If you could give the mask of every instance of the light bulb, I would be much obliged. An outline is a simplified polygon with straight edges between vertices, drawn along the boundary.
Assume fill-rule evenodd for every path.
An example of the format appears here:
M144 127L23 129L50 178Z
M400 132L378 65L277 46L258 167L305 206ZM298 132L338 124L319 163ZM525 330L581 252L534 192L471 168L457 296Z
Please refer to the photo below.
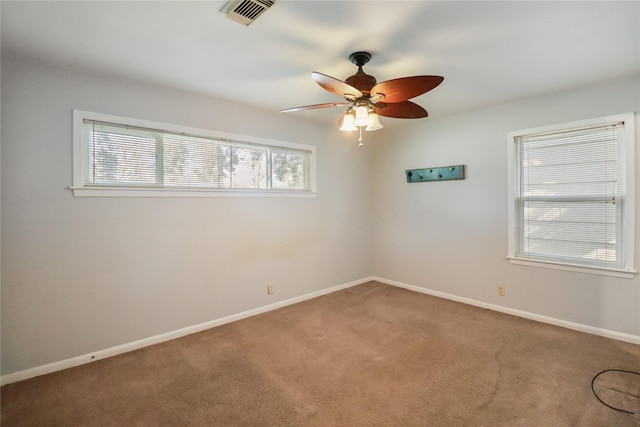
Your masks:
M364 129L367 131L373 131L381 129L384 127L380 122L379 116L376 112L371 112L369 115L369 121L367 127Z
M365 106L361 106L356 107L355 124L355 125L359 127L362 126L366 126L368 123L368 108Z

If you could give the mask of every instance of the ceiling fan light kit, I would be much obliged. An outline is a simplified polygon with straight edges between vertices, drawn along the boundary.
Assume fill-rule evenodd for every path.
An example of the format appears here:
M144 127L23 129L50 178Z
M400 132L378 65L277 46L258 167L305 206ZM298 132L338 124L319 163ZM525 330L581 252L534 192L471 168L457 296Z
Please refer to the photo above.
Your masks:
M280 112L290 112L311 109L328 108L338 106L348 106L347 110L339 117L338 122L339 129L343 131L360 131L359 146L363 147L362 136L362 130L369 131L374 131L384 128L380 121L380 116L395 118L423 118L428 116L426 109L408 100L425 93L437 87L445 78L438 76L424 75L399 78L377 83L376 78L365 73L362 68L373 57L369 52L359 51L351 54L348 59L358 67L358 72L343 81L314 71L312 75L313 80L326 90L344 98L346 102L318 104L286 109Z

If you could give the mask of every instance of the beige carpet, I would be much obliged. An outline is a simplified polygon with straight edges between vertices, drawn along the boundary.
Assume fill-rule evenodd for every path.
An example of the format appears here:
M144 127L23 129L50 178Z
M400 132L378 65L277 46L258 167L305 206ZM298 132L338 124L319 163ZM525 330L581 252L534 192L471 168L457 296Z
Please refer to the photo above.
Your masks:
M590 386L595 375L606 369L640 370L640 346L568 330L372 282L162 344L79 367L2 387L2 426L474 426L639 426L640 417L611 409L595 398ZM640 412L640 377L609 371L595 380L594 387L607 404L634 412Z

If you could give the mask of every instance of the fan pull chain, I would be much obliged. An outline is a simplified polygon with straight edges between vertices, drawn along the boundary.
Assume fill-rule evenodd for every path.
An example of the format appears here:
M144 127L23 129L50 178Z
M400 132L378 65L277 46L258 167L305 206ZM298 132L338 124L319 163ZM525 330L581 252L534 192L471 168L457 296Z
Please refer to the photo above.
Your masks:
M360 126L359 129L359 146L361 149L364 145L362 141L363 141L362 134L362 126Z

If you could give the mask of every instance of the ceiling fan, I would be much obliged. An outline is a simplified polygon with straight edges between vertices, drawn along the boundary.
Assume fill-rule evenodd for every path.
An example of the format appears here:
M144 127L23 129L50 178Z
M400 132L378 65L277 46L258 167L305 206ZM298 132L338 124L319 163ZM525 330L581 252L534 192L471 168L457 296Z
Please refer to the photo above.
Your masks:
M281 110L281 112L291 112L310 109L317 109L341 106L347 106L347 110L338 119L340 130L351 131L360 130L360 145L362 148L362 129L369 131L379 130L383 127L379 120L379 116L395 118L407 118L411 119L428 117L428 113L424 108L410 101L410 99L423 94L437 87L445 79L440 76L424 75L399 78L377 83L376 78L365 73L362 68L370 60L372 55L368 52L360 51L351 54L348 59L358 67L358 72L342 81L318 72L312 72L312 79L326 90L344 98L346 102L335 102L297 107Z

